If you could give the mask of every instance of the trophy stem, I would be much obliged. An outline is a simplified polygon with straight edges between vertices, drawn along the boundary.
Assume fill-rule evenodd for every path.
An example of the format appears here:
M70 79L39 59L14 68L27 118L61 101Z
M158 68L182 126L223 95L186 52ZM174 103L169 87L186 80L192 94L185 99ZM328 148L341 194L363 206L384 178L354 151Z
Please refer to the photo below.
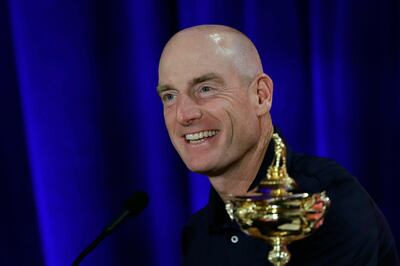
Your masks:
M269 253L268 256L268 260L275 266L284 266L289 262L290 258L290 253L287 248L286 243L282 241L281 237L277 237L272 239L272 249Z

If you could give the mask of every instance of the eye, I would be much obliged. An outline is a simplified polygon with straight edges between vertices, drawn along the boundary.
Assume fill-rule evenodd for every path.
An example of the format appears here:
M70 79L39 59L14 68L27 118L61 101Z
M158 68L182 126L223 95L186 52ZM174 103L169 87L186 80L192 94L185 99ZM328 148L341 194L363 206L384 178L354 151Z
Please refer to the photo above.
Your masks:
M212 87L208 85L204 85L198 88L196 93L198 98L209 98L215 95L219 91L214 87Z
M198 93L201 95L206 95L204 96L213 95L216 91L216 89L212 87L208 86L203 86L199 88Z
M176 97L177 96L171 93L165 93L167 94L163 94L161 97L163 103L168 104L169 104L175 100Z
M203 92L209 92L213 89L212 88L208 86L204 86L200 88L200 91Z

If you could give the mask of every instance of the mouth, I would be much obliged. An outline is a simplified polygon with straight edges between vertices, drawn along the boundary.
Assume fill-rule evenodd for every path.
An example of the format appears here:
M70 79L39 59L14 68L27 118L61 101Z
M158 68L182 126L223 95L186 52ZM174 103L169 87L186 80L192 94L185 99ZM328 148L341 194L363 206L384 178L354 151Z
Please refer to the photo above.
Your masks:
M185 134L184 137L187 143L193 144L197 144L205 141L206 140L211 138L218 134L219 131L217 130L206 130L198 132L195 133Z

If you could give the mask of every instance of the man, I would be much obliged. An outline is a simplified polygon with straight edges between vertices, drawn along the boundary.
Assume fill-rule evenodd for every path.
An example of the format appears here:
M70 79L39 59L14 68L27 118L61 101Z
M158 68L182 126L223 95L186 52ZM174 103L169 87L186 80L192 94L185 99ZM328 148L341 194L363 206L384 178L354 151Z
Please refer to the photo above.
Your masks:
M274 132L270 111L272 103L273 87L271 79L263 71L262 64L256 48L248 38L236 30L225 26L205 25L186 29L174 35L166 45L160 58L158 93L163 102L165 122L173 145L189 169L208 176L212 186L209 203L206 207L194 215L185 228L183 237L184 265L268 265L266 257L270 247L262 241L251 238L242 233L234 222L230 221L224 207L229 195L242 195L255 188L264 176L273 156L273 148L271 137ZM393 240L384 218L367 194L345 170L331 161L319 158L297 155L288 150L288 171L304 191L313 193L326 190L332 202L332 207L319 231L307 238L293 243L290 247L292 255L290 265L399 265Z

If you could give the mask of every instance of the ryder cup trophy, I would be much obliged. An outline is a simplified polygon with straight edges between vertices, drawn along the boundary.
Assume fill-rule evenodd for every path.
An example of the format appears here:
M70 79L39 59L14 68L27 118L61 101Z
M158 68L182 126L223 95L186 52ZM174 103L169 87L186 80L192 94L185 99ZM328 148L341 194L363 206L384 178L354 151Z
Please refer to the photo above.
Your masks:
M228 201L226 205L227 212L232 220L236 220L242 231L251 236L265 240L273 247L268 255L268 259L274 266L285 266L289 261L291 256L286 246L293 241L307 237L322 225L324 216L331 202L324 192L312 194L304 193L295 193L296 187L295 181L288 175L286 167L286 147L279 135L275 133L272 138L274 142L275 152L275 157L267 172L267 176L261 181L256 192L241 196L232 196Z

